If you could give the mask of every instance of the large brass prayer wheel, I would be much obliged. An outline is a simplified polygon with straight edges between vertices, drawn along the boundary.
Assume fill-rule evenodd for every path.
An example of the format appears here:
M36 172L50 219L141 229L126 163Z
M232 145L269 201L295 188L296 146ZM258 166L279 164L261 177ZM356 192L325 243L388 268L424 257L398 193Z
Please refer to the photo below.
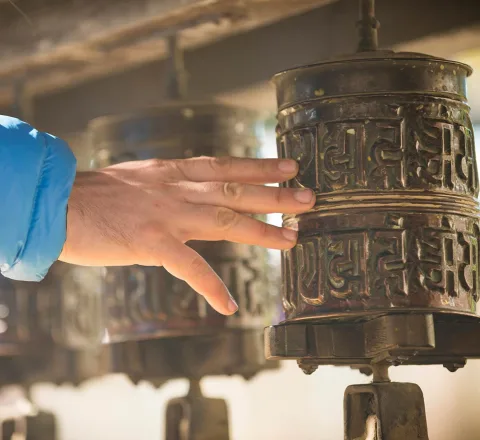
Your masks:
M479 284L478 255L479 224L477 203L478 181L472 129L466 97L466 78L471 72L469 66L419 54L378 52L365 54L352 59L335 61L283 72L275 77L278 101L278 143L280 156L294 158L300 163L300 174L289 185L315 189L317 203L309 214L285 217L285 225L299 225L300 243L292 250L284 253L285 303L289 320L345 318L396 311L401 312L425 311L439 313L475 315Z
M410 347L410 355L426 348L425 356L393 356L395 363L440 363L460 365L466 358L480 354L471 337L462 340L461 333L478 334L477 305L479 290L479 256L478 177L472 128L466 96L466 79L472 72L467 65L421 54L374 51L284 71L274 77L279 108L277 134L279 156L296 159L300 167L299 175L285 186L312 188L316 194L316 206L308 213L284 217L284 224L299 229L299 243L291 250L283 252L283 299L286 321L266 330L267 357L272 358L297 358L302 366L326 363L350 365L368 363L383 351L393 347ZM407 335L399 342L388 332L396 326L398 335L417 325L424 329L410 334L425 335L414 342ZM355 351L353 339L345 339L344 350L337 349L348 331L365 336L362 347ZM338 340L327 339L330 330ZM349 331L341 323L350 323ZM448 328L452 329L452 335L447 337Z

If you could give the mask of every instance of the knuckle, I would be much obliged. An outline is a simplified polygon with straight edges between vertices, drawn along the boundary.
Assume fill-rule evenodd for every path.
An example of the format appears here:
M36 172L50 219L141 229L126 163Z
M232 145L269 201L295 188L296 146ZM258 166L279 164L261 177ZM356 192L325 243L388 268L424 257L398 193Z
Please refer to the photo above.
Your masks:
M200 256L196 256L191 259L189 266L189 270L192 275L195 275L196 278L203 277L207 275L209 271L208 267Z
M232 158L228 156L223 156L225 157L218 157L210 158L209 163L211 167L214 171L220 171L225 172L231 169L233 164L233 160Z
M167 181L189 180L186 174L186 165L185 161L174 159L176 160L164 160L161 166L166 173Z
M227 208L220 207L216 209L215 216L216 225L219 229L226 230L230 229L236 224L238 217L237 213Z
M146 162L148 167L151 168L157 169L158 168L162 168L166 165L165 164L166 161L161 159L155 158L153 159L148 159Z
M260 236L264 237L268 235L270 231L270 229L267 223L264 222L259 220L259 230Z
M275 188L274 193L275 202L279 205L281 204L284 198L283 197L284 193L284 189L280 188Z
M271 166L267 160L260 160L258 161L260 172L265 173L267 173L271 171Z
M142 242L151 244L152 243L157 243L162 242L166 239L163 225L156 222L150 222L143 225L139 229L139 236Z
M236 200L240 199L242 195L244 190L244 186L241 184L229 182L223 185L223 193L224 195L227 199Z

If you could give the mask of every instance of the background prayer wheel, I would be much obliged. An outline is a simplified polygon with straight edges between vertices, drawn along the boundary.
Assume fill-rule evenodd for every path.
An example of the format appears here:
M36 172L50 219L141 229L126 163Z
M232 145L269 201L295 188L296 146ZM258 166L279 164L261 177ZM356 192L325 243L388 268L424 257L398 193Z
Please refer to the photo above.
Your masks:
M184 282L173 277L164 268L142 267L106 268L105 291L107 301L107 321L108 341L117 342L175 336L197 335L215 332L222 328L243 329L260 329L273 320L274 301L267 285L267 256L265 251L254 247L223 242L192 242L191 246L207 259L223 280L239 304L239 313L229 318L217 313L195 292ZM159 159L178 159L199 156L219 156L232 155L242 157L254 156L259 142L254 132L255 114L216 104L202 103L178 102L124 116L104 117L91 122L89 128L90 138L95 151L93 165L100 167L128 160Z
M113 371L127 373L132 380L149 380L158 384L175 377L201 378L207 375L222 375L239 374L247 378L266 368L276 367L277 363L266 361L263 355L263 327L277 320L276 296L268 282L268 263L266 251L252 246L222 242L196 242L189 244L205 258L226 284L239 306L239 310L234 316L226 317L216 312L184 282L173 277L164 268L135 266L118 268L106 268L104 283L107 335L105 341L111 343ZM162 159L179 159L200 156L220 156L255 157L260 142L255 132L257 117L255 113L215 103L175 100L158 107L142 110L128 115L103 117L91 122L88 129L90 141L93 151L93 167L101 167L129 160Z

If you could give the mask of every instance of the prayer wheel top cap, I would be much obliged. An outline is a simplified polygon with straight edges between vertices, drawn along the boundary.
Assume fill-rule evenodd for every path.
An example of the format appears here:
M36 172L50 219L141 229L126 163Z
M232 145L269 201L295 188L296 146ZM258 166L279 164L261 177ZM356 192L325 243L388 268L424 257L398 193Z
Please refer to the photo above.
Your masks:
M182 132L186 134L189 133L188 129L195 129L189 126L199 120L228 120L234 122L234 119L241 119L245 121L256 121L258 116L255 112L245 109L214 102L204 101L187 101L181 100L177 101L173 100L159 105L117 115L112 115L100 117L93 120L89 123L88 128L89 132L96 136L103 137L108 131L109 141L113 131L122 127L122 131L117 133L120 142L125 139L124 129L131 126L127 124L145 123L161 120L167 120L181 125ZM169 135L174 127L170 126L170 130L164 132Z
M213 143L217 145L231 144L237 141L243 145L246 140L251 140L247 144L257 144L256 135L256 125L258 116L256 112L219 103L204 101L174 100L161 105L119 115L101 117L89 122L88 131L93 151L108 150L113 153L132 152L139 152L148 145L148 148L159 148L171 150L171 156L163 151L163 158L178 158L179 152L202 144ZM204 150L202 154L214 154ZM149 157L140 157L136 159L144 159Z
M373 95L416 94L440 96L464 102L466 101L466 78L472 73L472 69L465 64L419 53L398 52L379 50L378 51L360 52L347 57L335 58L324 62L292 68L276 74L273 79L277 90L277 101L280 110L309 100L322 100L340 97L359 95Z

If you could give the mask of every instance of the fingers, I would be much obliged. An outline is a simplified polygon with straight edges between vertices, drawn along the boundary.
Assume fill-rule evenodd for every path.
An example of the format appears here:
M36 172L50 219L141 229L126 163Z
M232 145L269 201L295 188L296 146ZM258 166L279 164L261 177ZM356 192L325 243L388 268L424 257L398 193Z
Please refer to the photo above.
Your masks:
M289 229L276 227L226 208L222 207L202 206L193 206L190 213L184 216L184 228L189 231L189 236L187 240L195 240L218 241L223 240L245 244L256 245L267 248L283 250L292 248L296 244L297 238L297 232Z
M231 182L222 183L216 182L209 183L181 182L176 186L175 191L181 191L184 200L195 205L203 205L222 206L239 212L265 214L272 213L280 213L297 214L307 211L312 208L315 203L315 197L313 191L306 189L292 189L235 183Z
M162 242L162 255L166 255L162 260L162 264L165 269L174 276L186 282L190 287L203 296L212 307L218 312L225 315L231 315L237 311L238 306L230 295L226 286L205 260L196 252L187 246L172 238Z
M287 159L257 159L226 157L219 157L215 158L205 157L199 157L184 160L170 161L169 167L169 171L176 180L187 180L197 182L234 182L255 184L278 183L286 181L294 177L298 171L298 165L295 160Z

